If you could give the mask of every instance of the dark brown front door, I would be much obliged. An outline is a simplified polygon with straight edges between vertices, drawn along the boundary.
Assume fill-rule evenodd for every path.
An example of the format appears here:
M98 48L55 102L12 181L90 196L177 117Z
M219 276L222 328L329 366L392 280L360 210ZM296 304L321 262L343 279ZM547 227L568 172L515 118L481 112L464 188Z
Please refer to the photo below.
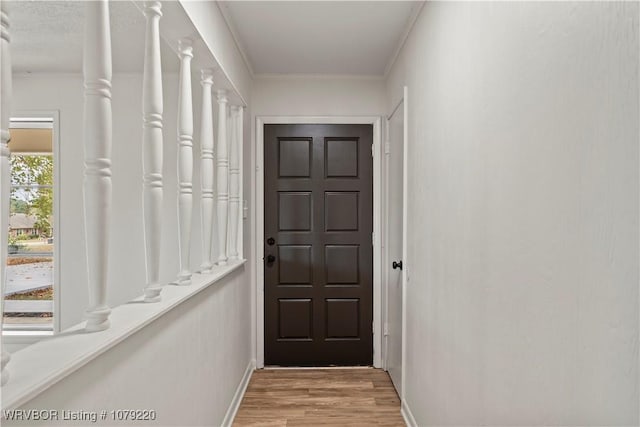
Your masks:
M373 199L372 125L317 125L264 125L265 184L265 364L288 366L372 365L372 346L373 250L372 245Z

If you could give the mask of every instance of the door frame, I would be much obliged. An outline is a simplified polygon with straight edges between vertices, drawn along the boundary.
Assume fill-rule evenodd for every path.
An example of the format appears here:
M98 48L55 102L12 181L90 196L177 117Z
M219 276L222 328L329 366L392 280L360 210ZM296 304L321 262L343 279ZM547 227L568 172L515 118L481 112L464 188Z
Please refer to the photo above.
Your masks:
M382 367L383 332L382 323L382 276L382 228L384 211L382 201L382 169L384 158L382 147L382 117L378 116L256 116L256 150L255 155L256 173L255 186L256 198L255 202L256 210L256 233L255 237L256 253L255 261L256 273L256 315L255 319L256 357L256 368L264 368L264 237L264 124L373 124L373 235L373 366L377 368Z
M385 118L385 157L384 161L385 165L384 190L385 198L389 193L389 185L391 177L389 173L390 133L390 127L388 123L399 109L403 108L403 163L402 188L403 195L402 214L402 259L403 265L401 283L402 290L401 313L402 334L401 363L401 390L396 390L400 398L404 402L406 375L406 301L407 283L409 279L408 256L408 249L407 245L408 237L408 144L409 140L408 121L408 86L403 86L402 97L391 111ZM384 318L386 326L389 311L388 286L391 260L385 247L384 254L384 273L385 281L384 285L385 295ZM384 241L388 241L390 233L388 203L385 203L386 207L384 214ZM384 359L384 369L388 370L388 359L387 346L388 336L385 332L384 339L385 350Z

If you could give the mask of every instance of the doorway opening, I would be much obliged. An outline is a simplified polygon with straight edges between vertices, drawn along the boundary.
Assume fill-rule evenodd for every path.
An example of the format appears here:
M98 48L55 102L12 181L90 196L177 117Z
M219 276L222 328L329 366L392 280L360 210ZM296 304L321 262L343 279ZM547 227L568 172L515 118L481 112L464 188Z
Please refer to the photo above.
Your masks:
M325 124L270 124L264 126L265 180L265 243L264 284L265 304L265 364L283 366L373 365L373 336L373 157L370 149L373 145L373 125Z
M256 140L257 197L256 234L256 310L256 364L258 368L268 365L295 366L362 365L381 367L381 252L380 239L381 185L381 121L379 117L358 118L314 117L271 117L257 119Z

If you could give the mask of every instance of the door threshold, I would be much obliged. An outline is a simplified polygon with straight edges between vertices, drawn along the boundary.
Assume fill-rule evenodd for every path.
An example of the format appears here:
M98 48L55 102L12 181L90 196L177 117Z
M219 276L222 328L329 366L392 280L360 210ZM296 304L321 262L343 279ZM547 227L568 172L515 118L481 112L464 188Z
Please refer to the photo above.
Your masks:
M302 366L298 367L294 366L285 366L269 365L264 367L261 369L270 370L328 370L351 369L373 369L373 366L319 366L315 367L311 366Z

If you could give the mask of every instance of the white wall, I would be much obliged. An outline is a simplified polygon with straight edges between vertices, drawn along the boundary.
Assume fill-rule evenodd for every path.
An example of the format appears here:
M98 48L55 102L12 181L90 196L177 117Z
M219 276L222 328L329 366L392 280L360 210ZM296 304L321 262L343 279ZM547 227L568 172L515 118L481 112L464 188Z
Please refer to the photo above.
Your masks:
M252 95L252 109L254 117L263 115L274 116L282 115L293 116L359 116L384 115L385 103L384 80L376 78L358 77L285 76L262 77L254 79Z
M405 83L409 88L409 255L408 259L406 401L419 425L639 425L638 345L639 333L639 208L639 42L638 3L578 2L449 3L427 2L387 80L387 110L399 100Z
M109 413L107 420L97 424L111 425L204 426L220 426L239 383L249 364L248 354L250 349L249 335L249 290L246 271L240 270L204 290L85 366L51 387L20 409L52 409L72 411L108 411L122 409L148 409L157 411L157 421L140 423L114 421ZM72 425L72 421L29 422L29 425ZM10 422L3 420L3 425L25 425L22 421ZM85 421L73 425L87 425L92 424Z

